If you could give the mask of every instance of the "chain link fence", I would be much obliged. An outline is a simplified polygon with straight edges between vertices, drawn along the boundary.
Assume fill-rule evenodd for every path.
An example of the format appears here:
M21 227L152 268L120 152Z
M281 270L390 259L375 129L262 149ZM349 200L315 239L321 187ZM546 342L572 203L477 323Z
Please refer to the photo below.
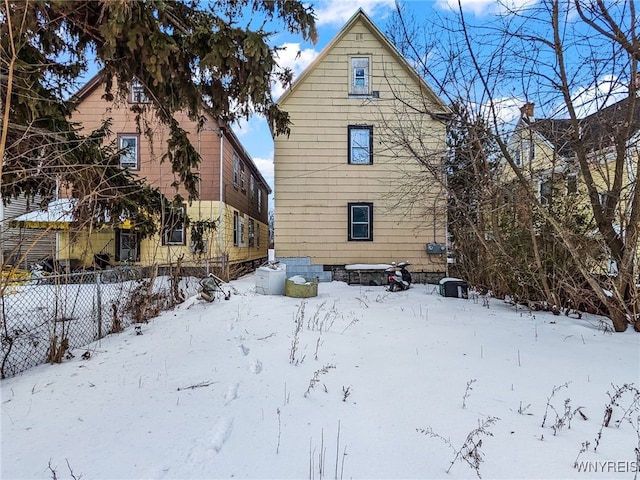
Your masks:
M125 266L102 271L95 271L64 275L34 276L17 280L9 280L7 286L0 295L0 334L1 338L0 367L0 378L7 378L34 366L47 362L60 362L64 357L73 355L72 351L85 346L109 334L117 333L133 323L145 322L162 311L171 307L197 292L198 278L190 277L180 278L167 269L169 275L157 276L157 269Z

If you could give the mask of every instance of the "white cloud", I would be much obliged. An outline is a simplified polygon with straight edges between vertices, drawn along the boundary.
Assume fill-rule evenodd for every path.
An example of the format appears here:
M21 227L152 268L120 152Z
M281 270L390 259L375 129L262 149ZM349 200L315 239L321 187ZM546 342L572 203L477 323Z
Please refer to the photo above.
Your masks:
M311 48L300 50L300 43L286 43L278 47L283 49L278 51L276 61L281 68L289 68L292 70L294 79L318 56L319 52ZM272 89L273 98L279 98L284 91L282 85L275 83Z
M520 117L521 113L520 108L525 104L525 100L518 98L510 97L512 98L506 98L494 99L494 109L497 123L501 129L509 125L514 125Z
M460 0L460 5L464 13L471 13L477 16L489 15L499 13L503 13L509 11L519 11L538 2L538 0L505 0L501 1L493 0ZM459 9L458 0L437 0L435 4L437 8L444 10L452 10L457 12Z
M270 186L273 191L274 187L274 173L273 152L271 152L270 158L253 158L254 163L255 163L262 175Z
M340 0L323 0L314 4L317 17L317 26L330 25L341 26L354 15L357 10L361 8L370 16L383 13L387 10L395 8L395 0L354 0L350 1Z
M572 95L572 99L578 118L586 117L605 107L617 102L624 98L628 93L627 84L620 79L611 75L608 75L601 78L597 84L577 89ZM561 109L566 115L567 107L563 105Z
M245 137L254 130L253 118L248 119L240 118L231 126L235 134L240 138Z

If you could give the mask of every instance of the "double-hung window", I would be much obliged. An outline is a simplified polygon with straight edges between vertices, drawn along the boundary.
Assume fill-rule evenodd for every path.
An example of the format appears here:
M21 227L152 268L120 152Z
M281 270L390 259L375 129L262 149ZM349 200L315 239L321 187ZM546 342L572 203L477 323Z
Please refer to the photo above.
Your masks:
M348 126L348 163L353 164L373 164L373 126Z
M120 167L135 170L139 170L139 136L136 134L120 134L118 137L118 141L120 152Z
M185 226L185 210L183 206L178 208L172 208L168 213L165 220L165 225L163 231L163 245L186 245Z
M367 202L363 202L361 203L348 203L348 241L373 241L373 203Z
M240 215L238 211L234 211L234 246L245 247L245 220L244 215Z
M236 188L239 184L239 170L240 168L239 163L239 159L234 153L233 160L233 183Z
M134 77L131 82L130 87L130 96L129 101L132 103L148 103L149 101L143 86L142 83L138 79Z
M351 57L351 84L350 93L354 95L370 95L370 72L369 57Z
M255 245L255 224L254 220L250 218L249 220L248 229L248 237L249 235L248 243L249 247L254 247Z

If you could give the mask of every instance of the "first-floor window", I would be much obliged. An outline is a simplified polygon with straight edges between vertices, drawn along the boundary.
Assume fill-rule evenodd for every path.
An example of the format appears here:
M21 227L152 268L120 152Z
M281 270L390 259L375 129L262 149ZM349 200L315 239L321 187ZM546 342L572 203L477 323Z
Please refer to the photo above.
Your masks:
M163 231L163 245L185 245L185 211L184 207L180 207L169 210L165 220L165 225Z
M139 139L138 135L120 134L118 140L120 151L120 167L135 170L139 170Z
M115 235L116 237L115 260L119 262L132 262L139 261L140 245L140 238L135 231L128 229L116 229Z
M539 195L540 201L542 205L549 205L551 202L553 194L552 182L551 179L546 179L541 181L539 187Z
M260 226L259 222L256 226L256 246L259 247L260 247Z
M348 241L373 241L373 203L364 202L362 203L348 203Z
M234 211L233 235L233 242L234 246L238 246L239 242L239 213L236 211Z
M240 215L236 210L234 213L234 228L233 232L234 238L234 246L238 246L243 247L245 246L245 220L244 215Z
M248 232L249 240L248 238L249 247L253 247L255 244L255 224L254 220L250 218L249 221Z

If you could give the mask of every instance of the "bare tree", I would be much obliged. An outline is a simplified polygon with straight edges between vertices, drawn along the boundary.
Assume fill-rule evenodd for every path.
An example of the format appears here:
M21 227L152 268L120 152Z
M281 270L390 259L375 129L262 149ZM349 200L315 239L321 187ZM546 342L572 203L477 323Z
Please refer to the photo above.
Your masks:
M466 130L467 142L456 147L458 156L466 149L468 179L473 187L472 195L447 186L465 230L475 236L476 251L494 278L504 277L507 293L557 305L569 298L590 294L591 302L609 315L616 331L624 331L631 321L640 331L640 306L637 286L640 195L636 180L640 172L637 140L640 132L640 106L637 99L640 46L635 1L548 0L514 11L504 6L499 15L475 25L459 5L456 14L432 18L424 28L399 5L388 33L401 51L451 104L465 105L456 118L458 129ZM521 104L529 105L511 124L505 123L505 111ZM616 265L615 274L601 275L598 268L609 255ZM433 159L417 152L410 152L425 165L433 165ZM535 142L551 144L550 150L536 150ZM575 191L566 185L574 178L579 178ZM399 137L411 135L410 131L387 133ZM545 121L534 118L533 104ZM428 177L427 181L441 181L439 174ZM478 267L481 262L478 258L471 266ZM516 132L513 124L520 118Z

